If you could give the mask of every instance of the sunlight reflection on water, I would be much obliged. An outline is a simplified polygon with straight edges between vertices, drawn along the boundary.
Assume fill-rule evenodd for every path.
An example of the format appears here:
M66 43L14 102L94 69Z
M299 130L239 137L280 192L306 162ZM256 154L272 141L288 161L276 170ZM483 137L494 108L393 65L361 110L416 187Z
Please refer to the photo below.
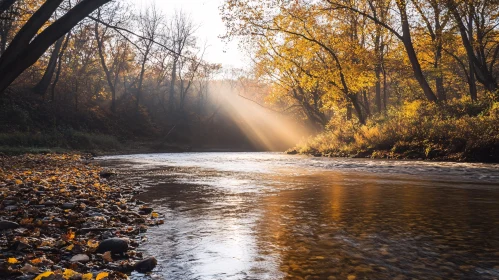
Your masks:
M156 209L166 214L165 225L148 230L149 241L141 248L148 254L158 256L159 264L155 274L161 278L172 279L343 279L353 275L360 279L450 279L498 279L499 270L499 166L483 164L317 158L269 153L187 153L120 156L103 158L107 164L120 168L123 179L142 182L150 188L138 198L154 205Z

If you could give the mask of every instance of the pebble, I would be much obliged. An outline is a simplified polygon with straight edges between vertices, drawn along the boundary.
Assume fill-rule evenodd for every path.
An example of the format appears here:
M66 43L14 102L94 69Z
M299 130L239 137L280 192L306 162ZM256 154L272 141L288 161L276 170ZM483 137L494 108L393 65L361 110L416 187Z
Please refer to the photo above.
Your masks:
M63 209L72 209L76 207L76 204L72 203L63 203L61 207Z
M0 220L0 230L15 229L19 227L19 224L14 222L4 220Z
M125 239L117 238L110 238L105 240L101 241L97 249L97 253L103 253L109 251L114 254L123 253L125 253L128 249L128 243Z
M72 262L88 263L90 260L89 256L85 254L79 254L74 256L69 260Z

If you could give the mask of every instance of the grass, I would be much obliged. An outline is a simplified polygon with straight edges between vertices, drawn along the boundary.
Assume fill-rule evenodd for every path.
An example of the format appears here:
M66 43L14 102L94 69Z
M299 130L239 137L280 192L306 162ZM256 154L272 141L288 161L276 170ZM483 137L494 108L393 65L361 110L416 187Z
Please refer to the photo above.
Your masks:
M102 134L89 133L80 131L68 130L64 131L42 132L35 133L27 132L0 133L0 152L7 154L35 153L56 152L63 152L72 150L85 151L107 151L118 150L122 148L122 144L113 136Z

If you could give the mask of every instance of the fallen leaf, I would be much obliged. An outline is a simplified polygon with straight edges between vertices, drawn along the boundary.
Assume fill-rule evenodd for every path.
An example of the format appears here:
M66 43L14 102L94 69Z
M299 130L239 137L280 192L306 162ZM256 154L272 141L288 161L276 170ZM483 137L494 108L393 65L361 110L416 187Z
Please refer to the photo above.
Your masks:
M97 275L95 280L100 280L105 278L109 276L109 273L107 272L102 272Z
M74 276L78 276L81 275L77 272L73 270L69 269L65 269L63 273L63 278L65 279L69 279Z
M46 277L48 277L54 274L55 273L51 271L48 271L44 272L40 274L35 278L33 279L36 280L41 280Z
M7 262L10 264L16 264L20 262L15 258L8 258Z
M108 252L105 252L102 256L105 261L109 262L113 262L113 260L111 256L111 252L110 251L106 251Z

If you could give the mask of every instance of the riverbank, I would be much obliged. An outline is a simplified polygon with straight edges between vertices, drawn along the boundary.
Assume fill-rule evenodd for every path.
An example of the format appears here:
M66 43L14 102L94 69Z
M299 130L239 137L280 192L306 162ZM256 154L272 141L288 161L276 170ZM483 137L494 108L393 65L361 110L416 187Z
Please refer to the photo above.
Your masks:
M38 279L52 275L66 279L126 279L126 274L135 270L145 274L154 268L156 261L153 257L144 256L135 250L143 240L147 227L164 223L159 214L139 200L134 199L135 195L141 192L141 186L124 183L116 179L114 171L106 170L92 163L89 156L74 154L25 154L18 156L0 156L0 221L0 274L7 279Z
M400 110L389 110L384 114L373 117L367 124L361 125L351 120L333 119L329 125L326 131L299 144L292 149L288 150L288 154L310 154L316 156L366 158L438 160L445 161L474 162L499 162L499 103L468 104L461 106L457 104L437 105L418 101L403 104Z

